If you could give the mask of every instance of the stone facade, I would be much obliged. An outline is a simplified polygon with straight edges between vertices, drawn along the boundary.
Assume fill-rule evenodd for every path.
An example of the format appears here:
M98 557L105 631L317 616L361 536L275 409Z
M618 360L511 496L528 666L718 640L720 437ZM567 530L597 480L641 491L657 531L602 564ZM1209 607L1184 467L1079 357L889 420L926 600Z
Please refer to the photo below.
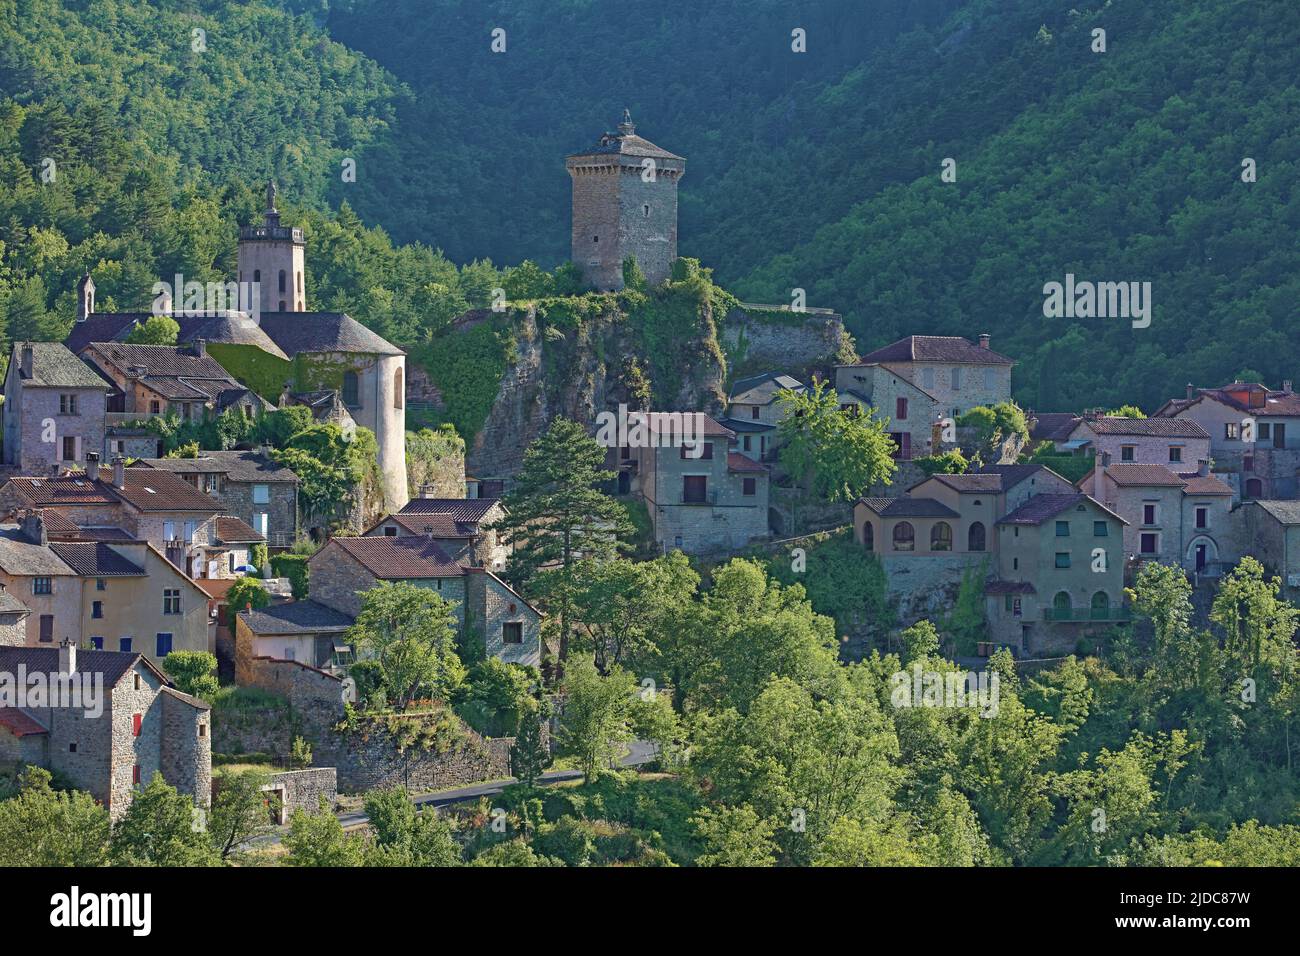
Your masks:
M873 411L880 420L884 421L897 449L894 458L904 461L936 454L943 450L939 445L936 425L943 416L942 406L936 398L914 384L900 373L879 365L853 365L836 367L836 389L841 408L863 414Z
M322 799L327 807L333 807L337 799L337 770L332 767L316 767L305 769L273 773L269 783L262 789L278 797L280 810L279 824L288 824L294 812L300 809L311 814L319 812Z
M1116 431L1125 427L1118 419L1102 417L1101 423L1085 416L1071 434L1070 439L1088 441L1096 455L1110 455L1110 460L1115 463L1157 464L1176 472L1195 471L1199 461L1211 459L1210 435L1179 435L1145 434L1138 430L1151 427L1140 423L1154 420L1133 419L1132 432Z
M31 377L31 349L67 349L55 343L20 343L14 345L4 381L4 463L30 475L50 475L63 468L84 466L86 452L98 453L104 445L106 396L109 386L106 381L95 387L60 386L48 387L36 384ZM82 377L97 378L87 367ZM28 375L23 373L24 361L29 369ZM81 364L69 351L68 357Z

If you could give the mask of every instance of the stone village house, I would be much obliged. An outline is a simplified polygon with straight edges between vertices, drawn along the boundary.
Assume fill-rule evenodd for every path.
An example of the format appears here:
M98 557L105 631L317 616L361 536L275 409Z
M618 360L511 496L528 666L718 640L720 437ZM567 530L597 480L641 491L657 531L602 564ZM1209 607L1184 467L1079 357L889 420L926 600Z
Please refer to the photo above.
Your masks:
M158 774L181 793L192 796L197 805L208 806L211 795L211 713L209 704L174 689L161 671L140 654L78 649L74 643L66 642L56 647L0 647L0 672L10 675L100 675L104 694L102 715L92 716L81 706L0 707L0 760L40 766L65 776L76 788L88 792L106 808L114 821L128 810L136 789Z
M754 462L774 462L777 456L777 428L783 417L777 400L781 392L805 393L808 387L790 375L768 372L738 380L732 385L727 408L727 417L719 421L721 425L738 434L737 451Z
M99 453L104 449L106 396L111 390L110 384L59 342L16 342L12 347L4 385L4 464L31 475L54 475L62 468L81 466L88 452Z
M292 470L275 462L264 452L248 450L204 451L196 458L151 458L140 461L138 465L170 472L214 499L224 507L228 516L237 518L274 549L290 548L296 539L298 530L298 478Z
M365 532L365 536L390 536L420 535L429 537L453 559L467 558L475 566L488 568L497 573L503 569L511 551L488 526L505 517L504 507L498 499L450 499L422 495L411 499L400 512L384 517Z

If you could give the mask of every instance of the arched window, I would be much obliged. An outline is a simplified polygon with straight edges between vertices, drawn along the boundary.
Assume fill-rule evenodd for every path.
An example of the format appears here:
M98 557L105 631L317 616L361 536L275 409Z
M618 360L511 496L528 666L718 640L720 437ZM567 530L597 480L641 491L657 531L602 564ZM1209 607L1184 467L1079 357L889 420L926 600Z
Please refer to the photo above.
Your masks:
M952 528L947 522L939 521L932 527L930 539L930 547L932 551L951 551L953 544Z
M403 370L399 366L394 373L394 386L393 407L399 410L404 407L404 391Z
M279 271L278 282L278 291L282 293L286 291L286 273L283 269Z
M868 522L863 525L862 533L863 544L866 551L874 551L874 527Z
M1247 480L1245 487L1245 497L1250 498L1258 498L1262 497L1262 481L1257 478L1251 478Z
M1068 592L1062 591L1055 594L1053 601L1053 617L1059 620L1068 620L1073 611L1071 598Z
M303 280L301 271L296 273L297 285L297 291L300 295L303 290Z
M357 374L352 371L348 371L343 374L342 389L342 395L345 405L351 407L355 407L359 405L359 383Z
M1108 595L1103 591L1098 591L1093 594L1090 605L1092 618L1098 620L1104 620L1108 617L1110 604Z
M913 526L908 522L904 521L898 523L893 530L893 550L898 551L913 551L915 534Z
M976 521L971 524L968 530L968 551L975 552L983 552L986 548L986 534L985 527L982 522Z

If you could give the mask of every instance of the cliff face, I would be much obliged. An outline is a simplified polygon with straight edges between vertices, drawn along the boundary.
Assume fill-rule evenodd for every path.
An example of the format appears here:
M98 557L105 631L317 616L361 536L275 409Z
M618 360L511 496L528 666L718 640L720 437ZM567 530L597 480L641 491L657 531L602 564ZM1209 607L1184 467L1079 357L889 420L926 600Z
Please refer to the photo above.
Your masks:
M826 369L847 354L847 338L837 316L808 317L740 308L734 299L704 281L682 281L651 292L544 300L515 307L505 314L475 313L464 317L430 349L425 375L413 373L409 389L467 435L466 472L480 479L509 478L518 470L526 447L544 431L554 417L563 416L594 428L596 414L625 404L631 409L700 410L719 417L724 413L727 378L771 368L806 376L812 369ZM500 359L495 363L484 361L486 326L493 326ZM471 402L464 389L483 389L495 374L496 391ZM481 404L476 413L459 411L459 406ZM463 374L470 365L476 370L473 380ZM481 345L467 345L475 337Z

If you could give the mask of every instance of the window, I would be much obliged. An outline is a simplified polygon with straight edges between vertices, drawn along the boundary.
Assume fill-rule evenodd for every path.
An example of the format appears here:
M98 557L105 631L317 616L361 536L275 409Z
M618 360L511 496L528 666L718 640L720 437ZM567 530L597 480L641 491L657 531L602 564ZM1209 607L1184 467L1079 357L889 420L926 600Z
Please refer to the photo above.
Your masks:
M398 533L398 529L392 526L388 526L383 529L384 536L392 537L396 537Z
M149 409L150 413L156 415L160 413L161 409L160 400L151 400L149 404Z
M102 578L98 578L96 581L96 591L106 591L106 580Z
M502 638L503 644L523 644L522 623L518 622L505 622L502 626Z
M269 486L266 484L254 484L252 487L252 502L258 504L269 503Z
M1108 524L1103 520L1094 521L1094 531L1093 533L1095 537L1104 537L1108 536Z
M156 636L156 657L160 660L172 651L173 641L173 633L158 633Z
M134 713L132 720L132 730L133 736L137 737L141 736L142 722L142 713Z
M744 478L742 482L742 496L756 496L756 478Z
M922 386L926 389L933 389L935 386L935 369L927 367L922 369Z
M393 405L394 409L400 410L404 408L404 392L403 371L399 366L394 373L394 384Z
M915 534L913 526L908 522L904 521L897 524L893 530L893 550L898 551L913 551Z
M255 512L252 517L252 526L255 531L265 536L268 532L269 515L265 512Z
M751 450L751 435L745 435L742 439L742 450L747 451Z
M1070 552L1055 552L1055 568L1060 569L1067 569L1071 567L1071 556Z
M69 753L77 753L77 746L78 746L76 742L69 742Z
M132 770L132 781L133 785L138 785L141 781L141 770L139 764L134 764Z
M972 523L968 531L968 551L977 552L983 552L986 548L986 530L982 522L977 521Z
M1135 456L1136 446L1130 445L1123 445L1121 448L1121 461L1127 462L1131 462L1135 460Z
M954 391L962 389L962 369L958 367L954 367L951 371L951 387Z
M92 636L90 640L92 649L99 650L103 650L104 646L104 636Z
M163 536L164 540L169 542L176 540L175 521L168 520L163 522Z
M296 278L297 292L301 294L303 290L303 274L300 272L296 272Z
M39 640L43 643L51 643L53 640L53 615L46 614L39 617Z
M905 397L896 397L896 406L895 419L901 421L906 420L908 416L908 399Z
M1093 619L1104 620L1109 616L1109 597L1104 591L1098 591L1092 596L1090 604L1091 616Z
M77 461L77 438L74 436L63 436L62 441L62 460L67 461Z
M1068 537L1070 534L1070 525L1068 521L1055 521L1055 535L1058 537Z
M1259 440L1271 440L1272 436L1272 428L1271 423L1259 423L1257 427Z
M279 270L278 279L278 291L282 293L286 291L286 273L284 269Z
M1170 446L1169 451L1169 462L1182 462L1182 452L1183 450L1181 446Z
M138 673L133 673L133 689L138 691L142 689L143 684L141 675Z
M163 614L176 615L181 613L181 593L179 588L173 589L164 589Z
M1158 524L1158 505L1153 503L1146 503L1143 505L1142 520L1144 525L1150 526Z
M33 594L38 595L48 595L52 594L52 577L34 577L32 582Z
M753 406L751 409L751 419L756 420L760 418L761 409L757 406Z
M1018 570L1018 556L1013 559L1013 571Z
M704 503L707 498L707 476L683 476L682 499L683 503Z
M133 639L130 637L121 637L119 640L119 652L131 653L133 649ZM139 678L137 674L136 681L136 689L139 689Z
M101 601L97 600L92 602L92 618L99 619L103 618L103 602Z
M256 269L258 270L254 270L254 282L260 282L261 276L260 269Z
M1144 555L1153 555L1159 552L1159 537L1158 533L1147 532L1140 535L1140 553Z
M946 522L941 521L932 526L930 541L930 548L934 551L952 551L952 530L950 525Z
M996 373L994 369L990 368L986 368L983 373L984 383L984 388L987 390L992 390L996 388Z
M1196 506L1194 510L1195 514L1195 527L1198 529L1204 529L1208 528L1208 506Z
M198 726L198 738L205 738L207 735L207 724L201 722Z
M59 398L60 404L59 411L60 415L77 415L77 395L73 394L61 394Z
M1239 436L1239 425L1234 422L1229 422L1224 424L1224 436L1225 440L1236 440Z
M874 527L869 523L863 525L862 532L864 548L869 552L874 551Z
M344 373L342 383L342 397L345 404L349 407L355 407L359 406L359 382L357 374L351 370Z
M1068 616L1072 610L1072 602L1068 592L1062 591L1055 594L1053 600L1053 609L1059 615L1063 614Z
M190 545L194 539L196 528L196 521L190 520L183 523L183 542Z

